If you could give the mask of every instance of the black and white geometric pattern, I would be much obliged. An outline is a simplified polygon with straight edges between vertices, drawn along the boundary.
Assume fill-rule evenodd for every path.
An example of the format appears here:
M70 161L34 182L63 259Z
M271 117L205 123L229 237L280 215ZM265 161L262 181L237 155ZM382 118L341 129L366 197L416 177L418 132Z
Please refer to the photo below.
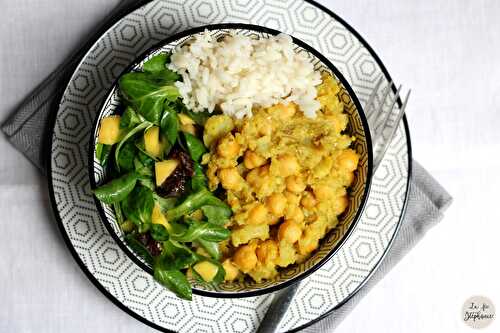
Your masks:
M269 27L288 33L310 45L329 59L342 72L363 104L367 99L382 71L368 49L341 23L314 5L301 0L167 0L152 2L128 15L105 33L89 51L77 69L64 94L56 119L51 148L51 176L57 212L69 239L82 262L99 283L119 302L146 320L166 329L184 332L202 331L211 332L251 332L257 327L271 299L271 295L240 299L220 299L196 296L191 303L180 300L157 283L125 255L114 241L101 221L91 194L87 169L89 140L92 136L92 125L106 94L118 76L138 55L172 34L192 27L217 23L250 23ZM281 329L285 331L305 325L327 312L344 300L360 286L383 256L396 232L405 202L408 176L408 143L403 124L401 124L382 164L374 176L368 202L361 220L348 241L332 259L303 282L300 290L283 321Z

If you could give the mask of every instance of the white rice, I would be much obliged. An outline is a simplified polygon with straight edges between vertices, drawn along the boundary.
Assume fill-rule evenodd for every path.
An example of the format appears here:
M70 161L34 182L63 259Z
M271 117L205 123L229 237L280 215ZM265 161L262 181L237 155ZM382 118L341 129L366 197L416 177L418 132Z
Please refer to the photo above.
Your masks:
M170 68L182 76L184 82L175 82L178 88L185 104L195 112L207 110L211 113L217 105L224 113L238 118L251 117L253 107L268 107L278 103L295 102L307 117L314 118L320 104L316 99L316 85L321 83L320 73L314 70L314 66L305 54L295 52L291 36L283 34L257 39L233 33L218 41L206 31L195 36L192 42L179 48L172 54Z

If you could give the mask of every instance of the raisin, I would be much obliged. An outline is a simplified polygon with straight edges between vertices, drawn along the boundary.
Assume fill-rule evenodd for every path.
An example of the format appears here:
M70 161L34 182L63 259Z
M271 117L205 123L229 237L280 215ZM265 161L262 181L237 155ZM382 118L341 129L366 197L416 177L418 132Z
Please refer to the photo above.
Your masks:
M153 239L151 239L147 245L147 248L151 255L154 256L158 256L160 255L162 251L162 247L161 243Z
M185 191L186 188L187 178L182 170L182 166L180 164L174 171L162 184L157 190L158 194L163 197L174 197L182 195Z
M194 164L189 154L188 154L182 150L177 150L173 153L173 157L180 161L180 165L182 165L184 174L189 177L192 177L194 173Z
M185 193L187 184L189 180L194 174L194 163L189 154L182 150L179 146L175 146L172 150L169 156L170 159L175 159L179 161L179 164L172 174L165 180L157 190L158 194L163 197L175 197L180 196Z

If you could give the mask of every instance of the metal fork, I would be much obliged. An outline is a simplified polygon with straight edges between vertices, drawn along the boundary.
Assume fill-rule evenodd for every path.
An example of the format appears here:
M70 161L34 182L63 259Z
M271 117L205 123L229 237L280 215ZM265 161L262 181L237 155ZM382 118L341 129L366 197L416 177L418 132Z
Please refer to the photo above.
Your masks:
M405 97L403 102L396 107L399 100L402 89L402 85L400 85L394 94L395 89L393 81L389 82L384 89L380 89L386 78L382 76L376 84L364 108L368 122L372 139L374 157L373 166L373 174L377 170L397 130L399 123L404 115L411 91L410 89ZM296 283L279 291L275 295L272 302L258 328L256 333L277 333L281 321L285 315L292 301L298 290L300 283ZM392 98L390 96L392 91L394 93Z
M407 93L400 107L396 107L402 91L402 85L399 86L392 98L390 93L394 92L395 86L393 81L389 82L384 90L379 88L386 79L382 76L378 81L369 98L364 109L368 122L372 138L372 142L374 157L373 165L374 173L378 169L387 150L397 130L399 123L404 115L407 104L411 93L411 88ZM377 108L377 100L380 90L382 90L382 96Z

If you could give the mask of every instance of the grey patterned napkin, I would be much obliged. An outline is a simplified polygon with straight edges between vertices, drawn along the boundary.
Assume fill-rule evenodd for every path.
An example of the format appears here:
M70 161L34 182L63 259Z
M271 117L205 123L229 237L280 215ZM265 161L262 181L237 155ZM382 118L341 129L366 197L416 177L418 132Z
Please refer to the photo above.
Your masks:
M420 241L429 229L441 221L444 213L451 203L452 199L448 193L419 163L414 160L412 166L412 178L410 188L409 199L406 212L399 231L392 246L378 268L361 290L340 307L334 310L332 314L304 330L304 332L332 332L373 287Z
M96 30L89 39L80 44L82 47L77 50L62 64L53 72L36 88L32 91L4 123L2 124L1 129L6 135L10 142L44 173L47 153L46 140L48 139L51 116L54 116L61 96L68 81L81 58L99 36L101 35L119 19L132 10L151 0L122 0L101 23L97 26Z
M93 37L84 43L82 48L73 53L73 55L44 81L26 98L1 127L2 131L7 135L8 140L44 173L48 148L45 141L49 133L48 125L57 108L60 96L68 80L81 57L95 39L106 29L118 19L134 8L139 6L149 0L123 0L100 25ZM432 178L417 162L413 161L411 188L406 214L400 230L392 247L378 269L364 287L346 303L334 310L332 314L305 330L305 332L332 332L337 326L372 288L409 252L431 227L437 224L442 219L444 211L453 200L443 187Z

